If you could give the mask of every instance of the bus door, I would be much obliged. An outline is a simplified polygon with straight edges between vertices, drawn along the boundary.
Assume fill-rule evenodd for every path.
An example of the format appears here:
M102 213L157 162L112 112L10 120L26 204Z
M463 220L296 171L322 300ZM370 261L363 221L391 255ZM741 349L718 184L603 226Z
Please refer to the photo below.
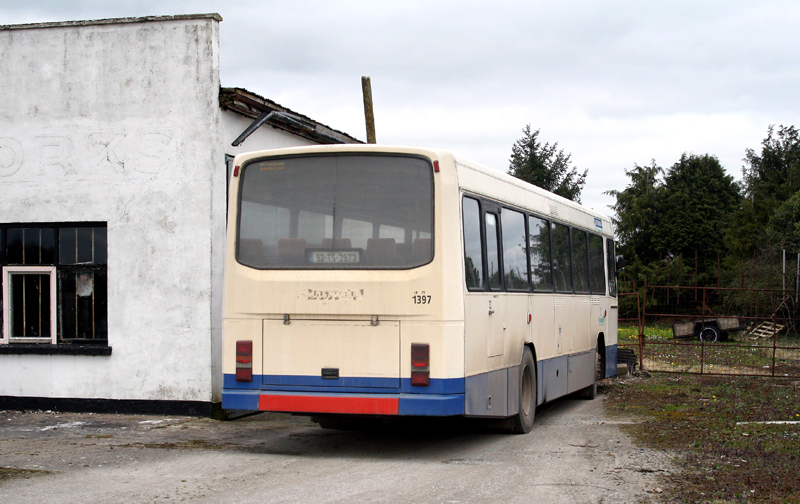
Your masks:
M499 219L497 211L486 211L484 215L485 233L485 244L487 268L487 279L489 288L491 292L486 294L487 305L485 309L487 316L487 357L503 356L505 343L506 317L506 306L505 297L498 292L503 288L502 281L502 270L500 260L499 231Z
M504 326L505 306L502 294L502 276L500 262L498 219L497 209L487 210L487 204L470 197L463 197L463 224L466 285L469 291L465 297L465 327L469 354L476 362L485 362L484 359L503 355L505 343Z

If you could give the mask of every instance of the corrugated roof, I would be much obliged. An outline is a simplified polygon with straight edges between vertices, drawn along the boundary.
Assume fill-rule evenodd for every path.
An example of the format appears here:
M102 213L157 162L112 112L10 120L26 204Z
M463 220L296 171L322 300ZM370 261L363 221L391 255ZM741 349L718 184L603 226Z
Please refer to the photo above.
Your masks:
M293 128L285 123L274 121L268 122L272 126L320 143L363 143L363 141L314 120L304 115L282 106L273 101L241 88L226 88L222 87L219 96L220 107L225 110L229 110L250 118L255 119L265 112L279 112L291 114L316 127L313 132L306 129Z

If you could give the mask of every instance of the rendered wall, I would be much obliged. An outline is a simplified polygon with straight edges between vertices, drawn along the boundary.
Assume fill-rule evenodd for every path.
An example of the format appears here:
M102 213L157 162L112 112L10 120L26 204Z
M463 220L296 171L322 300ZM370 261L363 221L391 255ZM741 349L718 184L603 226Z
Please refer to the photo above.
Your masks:
M212 401L214 383L212 360L219 330L217 310L224 238L225 187L224 152L220 136L219 81L219 17L199 16L104 24L76 23L0 30L0 220L5 223L92 221L108 222L108 341L113 355L102 357L59 355L0 355L0 396Z

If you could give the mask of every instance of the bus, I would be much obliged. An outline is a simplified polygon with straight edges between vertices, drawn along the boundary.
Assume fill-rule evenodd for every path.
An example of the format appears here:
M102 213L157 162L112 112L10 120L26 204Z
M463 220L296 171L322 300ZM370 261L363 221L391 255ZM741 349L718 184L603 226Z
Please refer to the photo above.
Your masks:
M594 399L598 380L616 374L617 328L616 270L612 221L573 202L443 150L372 145L324 145L245 153L235 156L229 200L228 231L223 294L222 407L229 410L284 412L311 416L325 426L348 419L408 416L461 416L505 419L514 433L530 432L537 405L574 392Z

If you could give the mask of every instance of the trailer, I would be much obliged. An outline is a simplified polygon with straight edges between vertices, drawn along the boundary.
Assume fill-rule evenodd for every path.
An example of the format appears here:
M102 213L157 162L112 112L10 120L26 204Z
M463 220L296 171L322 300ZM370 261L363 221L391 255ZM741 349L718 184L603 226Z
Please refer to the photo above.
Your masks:
M732 316L720 316L718 317L709 317L682 322L673 323L673 334L675 339L697 339L700 341L707 342L728 341L729 333L741 330L741 323L738 317Z

